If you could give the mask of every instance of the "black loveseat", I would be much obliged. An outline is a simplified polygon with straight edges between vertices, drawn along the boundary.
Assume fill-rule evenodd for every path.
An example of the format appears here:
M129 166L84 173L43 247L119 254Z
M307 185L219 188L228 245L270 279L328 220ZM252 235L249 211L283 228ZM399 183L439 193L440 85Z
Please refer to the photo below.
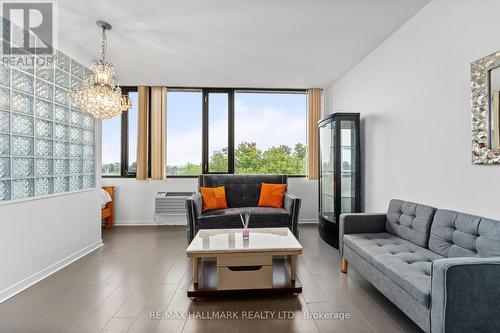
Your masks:
M188 224L187 233L187 239L189 244L199 229L238 228L242 228L242 223L240 219L240 214L245 213L251 213L249 228L270 227L288 227L298 238L298 218L301 200L289 193L285 193L284 200L284 206L280 208L257 207L259 201L261 185L263 183L287 184L287 175L250 175L214 174L212 175L200 175L199 180L199 187L212 187L225 186L226 199L228 208L202 212L202 200L201 193L198 192L186 200L186 211Z

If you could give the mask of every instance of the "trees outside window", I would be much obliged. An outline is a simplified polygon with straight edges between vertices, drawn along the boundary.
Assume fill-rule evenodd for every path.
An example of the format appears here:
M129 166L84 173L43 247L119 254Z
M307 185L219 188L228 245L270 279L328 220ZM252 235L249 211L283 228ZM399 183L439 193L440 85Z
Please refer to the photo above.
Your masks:
M102 176L120 176L121 172L121 140L120 136L121 130L121 117L116 117L106 120L102 120Z
M306 171L306 130L307 96L305 92L270 92L264 91L258 92L241 90L235 92L235 173L305 175Z
M273 174L306 175L306 128L307 96L305 91L263 91L224 89L178 90L170 89L167 93L167 175L195 175L203 173Z
M167 123L166 128L167 150L167 175L184 176L193 176L201 174L202 170L202 114L203 102L201 90L183 90L167 89Z
M203 173L271 174L305 175L307 154L306 141L307 94L302 90L260 90L238 89L180 89L168 88L166 99L166 135L167 147L166 152L167 176L196 176ZM137 114L138 96L136 87L127 87L123 90L133 102L133 107L121 116L102 121L102 176L136 176Z
M102 120L102 164L101 168L102 176L107 177L135 177L136 169L137 126L138 108L138 98L137 87L122 87L122 93L128 96L132 103L132 108L124 112L119 116L106 120Z

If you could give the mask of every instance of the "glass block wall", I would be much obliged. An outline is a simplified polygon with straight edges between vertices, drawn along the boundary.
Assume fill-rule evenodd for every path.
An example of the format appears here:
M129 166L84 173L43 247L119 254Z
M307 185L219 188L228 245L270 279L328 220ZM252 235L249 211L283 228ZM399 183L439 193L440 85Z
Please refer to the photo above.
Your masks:
M94 119L88 114L83 112L71 101L70 92L72 88L79 87L88 70L80 64L61 52L56 51L52 61L37 61L34 55L24 55L36 61L14 62L0 64L0 202L30 197L41 196L95 187L94 148Z

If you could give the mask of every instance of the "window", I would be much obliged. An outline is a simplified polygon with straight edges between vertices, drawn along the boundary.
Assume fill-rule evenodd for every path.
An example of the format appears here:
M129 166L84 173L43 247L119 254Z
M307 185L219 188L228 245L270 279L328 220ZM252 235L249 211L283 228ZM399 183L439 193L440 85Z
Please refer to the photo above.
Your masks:
M134 177L136 170L137 127L138 107L138 95L136 87L122 87L122 92L127 95L132 102L132 108L116 117L102 121L102 165L101 169L103 177Z
M204 173L237 173L306 175L306 139L307 95L304 90L281 90L177 88L168 88L166 99L166 137L167 145L166 160L167 176L191 177ZM136 171L136 159L138 104L138 95L136 87L126 87L122 90L131 98L133 107L121 116L102 121L102 175L110 177L116 176L133 177Z
M226 89L167 89L167 175L180 176L191 176L203 173L282 173L290 175L306 175L306 137L307 93L301 90L274 91L270 90Z
M291 175L306 175L306 125L307 95L303 92L275 92L235 91L235 173L241 174L245 173L268 174L281 173Z
M177 90L167 89L167 96L167 174L170 175L192 176L201 174L202 168L202 90Z
M120 137L121 129L121 117L116 117L102 121L102 176L121 176L121 135Z
M206 164L209 167L204 172L213 173L228 173L229 169L229 115L230 117L229 104L230 92L216 91L208 91L206 94L206 113L205 111L206 123L207 141L206 145L208 148L205 154Z

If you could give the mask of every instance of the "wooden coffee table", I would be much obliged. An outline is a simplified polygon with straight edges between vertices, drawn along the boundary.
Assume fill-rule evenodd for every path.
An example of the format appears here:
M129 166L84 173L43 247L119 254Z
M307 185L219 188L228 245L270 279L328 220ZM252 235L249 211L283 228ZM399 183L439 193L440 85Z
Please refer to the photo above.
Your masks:
M244 241L242 234L242 229L203 229L198 232L186 250L187 256L193 259L193 282L187 292L188 297L194 298L221 295L246 294L279 294L302 293L302 287L296 276L296 265L297 255L302 253L302 246L288 228L251 228L249 239ZM289 271L286 265L289 261Z

